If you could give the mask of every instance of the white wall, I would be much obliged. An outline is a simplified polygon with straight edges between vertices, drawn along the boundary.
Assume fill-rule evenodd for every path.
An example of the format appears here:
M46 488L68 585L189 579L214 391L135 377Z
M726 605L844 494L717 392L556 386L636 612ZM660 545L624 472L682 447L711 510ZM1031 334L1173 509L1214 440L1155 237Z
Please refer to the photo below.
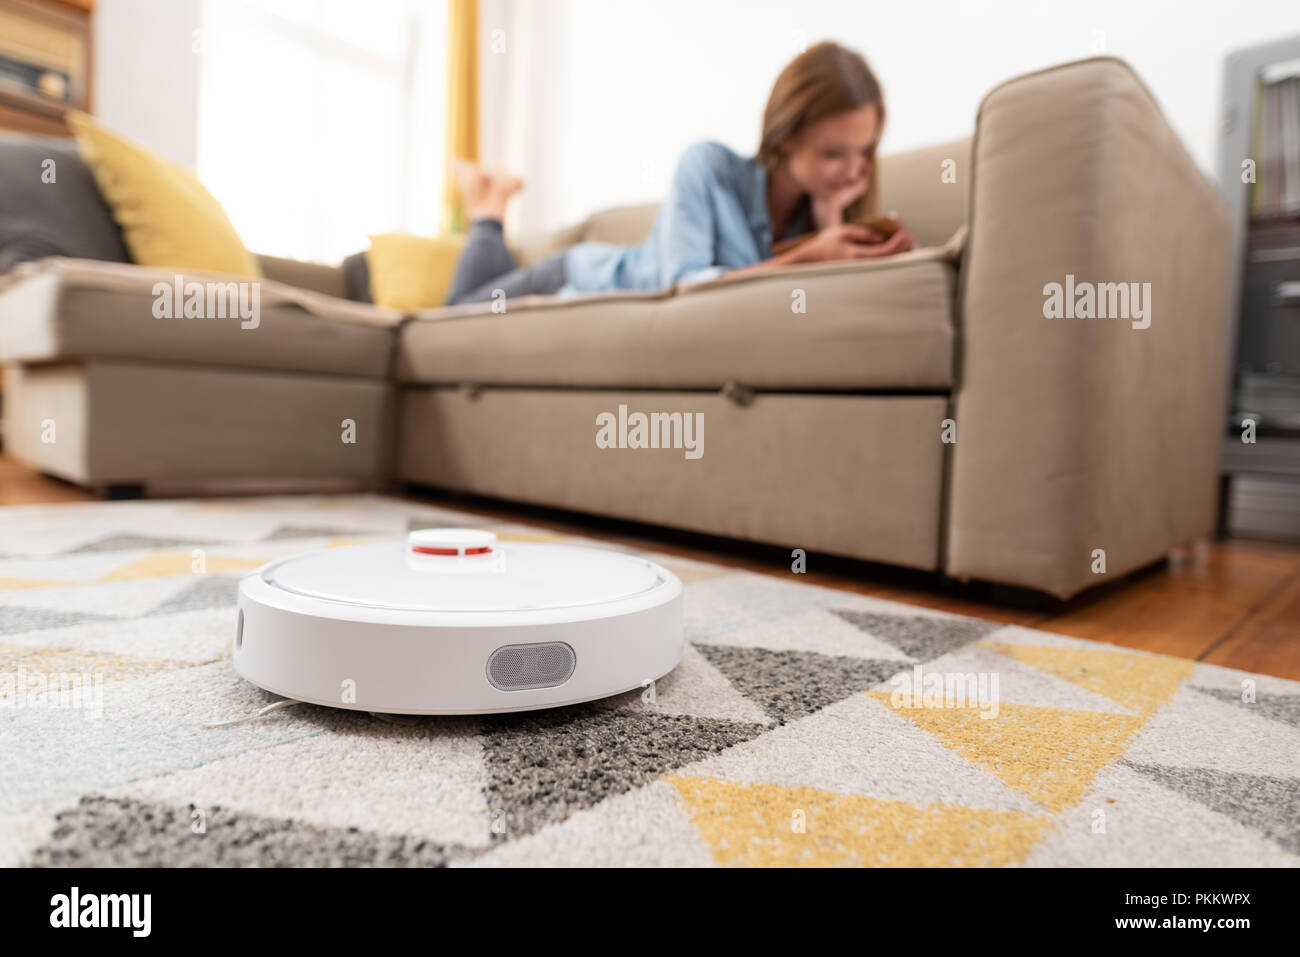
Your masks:
M1300 4L1292 0L1099 0L1069 4L1027 0L866 3L833 0L485 0L480 15L483 32L498 26L507 31L507 53L483 57L485 111L502 83L526 92L526 109L485 114L483 152L510 157L528 185L511 216L511 228L547 228L573 221L600 207L661 199L679 152L694 139L715 139L752 154L770 85L801 42L834 39L863 51L883 84L890 114L883 147L889 153L965 135L972 131L978 101L996 83L1024 72L1102 51L1123 57L1135 66L1202 167L1215 173L1222 58L1230 50L1300 33Z
M1254 0L1246 7L1227 0L1101 0L1069 6L1037 0L1001 0L996 4L943 0L889 4L826 0L480 0L483 156L503 159L528 182L511 215L511 228L550 228L606 206L661 199L679 151L698 138L718 139L746 152L753 151L769 86L799 43L834 38L863 51L884 84L890 113L884 147L889 152L969 134L979 100L992 85L1019 73L1092 53L1098 44L1134 64L1203 168L1214 173L1222 58L1232 49L1300 33L1300 4L1292 0ZM201 0L98 0L96 7L96 111L106 124L192 169L196 160L199 63L191 38L199 24ZM502 54L490 48L493 29L505 30Z
M193 170L197 155L197 112L199 81L199 59L193 49L193 31L199 27L200 0L97 0L93 12L95 43L94 85L95 113L106 126L149 147L176 163Z

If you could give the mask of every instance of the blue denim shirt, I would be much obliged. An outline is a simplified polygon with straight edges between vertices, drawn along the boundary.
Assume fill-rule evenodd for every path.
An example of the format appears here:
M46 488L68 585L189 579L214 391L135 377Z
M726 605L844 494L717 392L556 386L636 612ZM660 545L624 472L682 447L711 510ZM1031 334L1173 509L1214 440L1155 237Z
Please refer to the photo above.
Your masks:
M753 265L771 257L772 228L767 207L767 174L757 159L742 157L721 143L699 141L684 152L674 174L668 197L660 208L646 241L638 247L585 241L565 251L565 285L557 294L564 295L617 290L658 290L682 280L698 281L715 277L727 270ZM806 203L802 203L784 238L798 236L812 228Z

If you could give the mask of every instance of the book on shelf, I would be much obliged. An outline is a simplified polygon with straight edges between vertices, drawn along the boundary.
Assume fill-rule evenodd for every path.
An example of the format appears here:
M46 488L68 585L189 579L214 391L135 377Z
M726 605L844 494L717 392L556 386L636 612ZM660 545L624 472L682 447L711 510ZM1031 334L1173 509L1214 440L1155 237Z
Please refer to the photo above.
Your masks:
M1250 206L1252 219L1284 218L1300 215L1300 72L1271 78L1263 75L1258 83L1253 120L1252 147L1256 177L1251 187Z

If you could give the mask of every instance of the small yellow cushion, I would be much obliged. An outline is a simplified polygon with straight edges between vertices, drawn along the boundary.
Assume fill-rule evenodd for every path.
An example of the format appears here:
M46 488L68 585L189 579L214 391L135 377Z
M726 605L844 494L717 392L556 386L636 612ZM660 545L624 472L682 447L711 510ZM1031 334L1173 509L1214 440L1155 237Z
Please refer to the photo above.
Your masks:
M399 310L434 308L442 306L451 283L455 267L465 242L464 236L427 237L398 233L370 235L370 248L367 256L370 276L371 295L377 305Z
M262 273L255 258L248 252L220 203L191 173L144 148L110 133L83 112L70 111L65 118L75 134L81 155L93 172L97 185L120 228L133 262L143 266L260 277Z

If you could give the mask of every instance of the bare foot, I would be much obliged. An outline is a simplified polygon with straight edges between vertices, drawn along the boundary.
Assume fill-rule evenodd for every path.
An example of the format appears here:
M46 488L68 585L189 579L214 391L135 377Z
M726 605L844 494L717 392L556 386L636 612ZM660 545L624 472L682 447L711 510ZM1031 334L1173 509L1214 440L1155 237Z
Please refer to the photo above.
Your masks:
M491 176L474 162L464 159L457 158L452 161L453 172L466 207L474 207L482 204L491 184Z
M491 173L469 160L457 159L453 161L453 171L462 194L467 215L472 219L491 218L499 220L504 218L506 204L510 197L522 189L523 183L519 178L501 171Z

